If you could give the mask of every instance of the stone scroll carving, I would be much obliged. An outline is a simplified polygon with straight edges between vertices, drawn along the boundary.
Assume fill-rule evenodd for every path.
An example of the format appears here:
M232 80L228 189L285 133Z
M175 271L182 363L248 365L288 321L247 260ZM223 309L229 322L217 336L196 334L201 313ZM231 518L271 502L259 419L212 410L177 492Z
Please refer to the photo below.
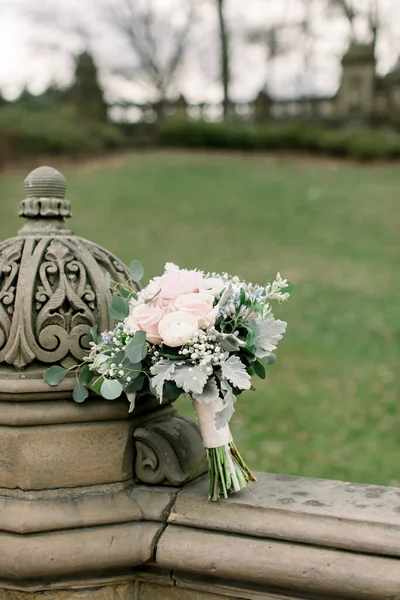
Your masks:
M89 346L91 327L96 324L102 331L112 326L108 313L110 296L105 287L104 277L107 270L115 281L125 282L127 277L126 267L111 254L92 243L77 237L62 236L54 238L45 236L29 236L20 238L12 238L0 246L0 359L18 368L24 367L35 360L45 363L65 363L80 360Z
M136 429L133 433L136 447L135 476L137 481L147 484L162 484L180 486L207 471L207 463L205 459L205 453L199 429L195 422L177 415L163 420L152 421Z

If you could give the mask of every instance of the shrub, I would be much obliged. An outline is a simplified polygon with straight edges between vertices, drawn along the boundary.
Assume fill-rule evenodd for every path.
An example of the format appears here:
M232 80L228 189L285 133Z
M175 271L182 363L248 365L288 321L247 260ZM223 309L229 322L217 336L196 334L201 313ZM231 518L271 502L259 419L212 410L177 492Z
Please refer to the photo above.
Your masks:
M17 107L8 106L0 109L0 146L13 147L13 155L38 154L66 154L70 155L99 152L104 149L121 147L125 145L125 136L116 126L109 124L87 124L63 112L28 111Z
M235 123L210 123L198 121L183 121L173 119L159 126L158 130L160 143L167 146L194 147L240 150L289 150L319 152L325 154L337 156L350 156L358 159L393 158L400 156L400 136L392 132L385 132L377 130L357 129L335 129L325 126L306 123L270 123L260 126Z

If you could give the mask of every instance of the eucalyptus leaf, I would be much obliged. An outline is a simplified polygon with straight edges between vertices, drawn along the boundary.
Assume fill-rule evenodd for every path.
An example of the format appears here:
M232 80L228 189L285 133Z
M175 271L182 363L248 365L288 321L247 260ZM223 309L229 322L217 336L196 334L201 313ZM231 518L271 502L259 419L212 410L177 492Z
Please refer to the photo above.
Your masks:
M105 399L112 400L117 398L122 394L123 388L121 384L118 380L114 380L104 379L104 380L101 386L100 393Z
M85 386L78 382L73 391L73 400L77 403L81 403L85 401L89 394L88 390Z
M90 389L98 395L102 394L101 393L101 387L105 379L104 376L100 376L90 387Z
M93 371L91 371L88 364L85 364L81 369L78 378L79 383L84 386L89 385L92 380L94 376Z
M172 401L177 399L182 394L182 390L177 386L175 382L171 381L165 381L163 389L163 399Z
M44 373L43 378L46 383L51 386L57 386L60 382L64 380L67 375L68 370L58 365L54 365L48 369Z
M90 332L92 339L95 344L98 344L99 340L98 326L96 325L90 329Z
M120 291L121 296L126 299L129 299L135 293L129 290L124 287L120 287L119 291Z
M127 357L131 363L139 363L145 358L147 353L146 342L146 336L145 332L141 331L137 331L131 341L126 345L125 349L125 353Z
M136 260L134 260L130 265L130 279L135 282L139 282L143 278L144 272L143 268L140 262Z
M129 304L127 300L121 296L117 295L113 296L110 307L109 313L111 317L118 320L122 320L126 318L129 314Z
M272 318L266 319L259 318L252 321L255 332L254 342L255 346L255 353L258 358L263 358L269 355L276 347L286 329L287 323L280 320L276 320Z
M221 368L222 374L225 379L229 380L233 387L240 389L249 389L251 384L250 381L250 377L246 370L245 366L237 356L232 355L226 361L221 364Z
M263 361L266 365L267 366L271 365L275 363L277 359L275 354L273 353L272 353L267 356L267 357L263 359Z
M128 394L129 393L137 392L141 390L145 381L146 377L142 374L135 379L127 385L124 388L124 392Z

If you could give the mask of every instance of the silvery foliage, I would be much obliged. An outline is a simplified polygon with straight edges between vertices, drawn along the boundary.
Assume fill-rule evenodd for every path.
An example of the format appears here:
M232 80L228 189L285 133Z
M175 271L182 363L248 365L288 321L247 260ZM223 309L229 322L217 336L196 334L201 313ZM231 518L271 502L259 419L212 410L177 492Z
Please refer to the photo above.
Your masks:
M205 403L209 403L218 400L220 396L220 394L215 378L211 375L205 385L201 394L193 394L196 401Z
M161 402L163 398L163 389L165 381L174 381L179 388L183 389L186 393L200 395L203 391L208 379L207 369L206 366L196 365L189 365L182 361L174 361L162 359L152 366L150 370L153 376L151 380L151 386L155 391Z
M246 345L246 342L241 340L233 334L217 333L217 340L225 352L235 352L240 350L240 348Z
M255 335L254 341L256 350L255 354L257 358L263 358L269 355L276 347L278 343L282 338L287 326L287 323L280 320L276 320L272 318L266 319L258 318L251 322L254 325Z
M231 383L233 387L243 390L250 389L251 385L251 379L249 374L247 373L245 365L242 363L238 356L232 355L228 359L221 363L221 370L223 378L227 380Z
M179 363L165 359L161 359L151 367L150 371L153 376L150 382L151 387L159 398L161 403L163 397L163 391L164 383L171 380L176 367Z
M171 380L175 381L176 385L187 393L194 394L201 394L206 384L208 379L207 366L199 365L193 365L179 364L171 375Z
M225 289L218 303L218 306L221 307L225 306L230 299L231 299L233 291L233 288L232 283L229 282L229 283Z
M136 392L128 392L130 393L126 393L129 403L129 411L127 412L131 413L134 409L135 407L136 395L137 395Z
M221 410L216 413L215 418L215 428L219 430L226 426L229 422L235 412L234 405L236 401L236 397L233 393L232 388L228 382L224 379L221 379L220 383L223 397L224 406Z

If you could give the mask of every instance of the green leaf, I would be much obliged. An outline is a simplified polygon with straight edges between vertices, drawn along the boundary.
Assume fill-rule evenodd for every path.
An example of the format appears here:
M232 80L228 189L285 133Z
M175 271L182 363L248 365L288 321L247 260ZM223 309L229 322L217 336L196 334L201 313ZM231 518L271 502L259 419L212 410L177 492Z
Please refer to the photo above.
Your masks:
M130 279L135 282L138 282L143 278L144 272L143 268L140 262L136 260L133 260L130 266Z
M132 340L128 343L125 349L125 353L127 357L131 363L140 363L145 357L147 353L146 342L146 336L145 332L141 331L137 331L134 336Z
M240 295L239 299L240 305L246 305L246 294L244 289L242 287L240 290Z
M120 287L119 291L120 291L121 296L126 299L128 299L132 296L135 295L134 292L131 291L124 287Z
M257 361L253 364L253 368L255 372L255 373L259 378L264 379L265 379L266 375L265 368L261 362Z
M85 364L80 371L78 378L79 383L84 386L89 385L92 380L94 376L94 375L93 371L91 371L88 364Z
M91 390L95 392L98 395L100 395L101 391L101 387L105 379L104 376L101 376L90 386Z
M98 328L97 324L90 329L90 333L93 341L96 345L99 341L99 337Z
M100 392L103 397L109 400L117 399L121 394L123 390L121 383L117 380L112 380L104 379L104 380L101 386Z
M126 299L121 297L117 295L112 298L111 304L109 312L110 316L118 320L123 320L128 316L129 312L129 305Z
M68 370L60 366L55 366L51 367L44 372L43 378L46 383L51 386L56 386L63 380L64 380L68 372Z
M164 383L163 394L163 399L168 400L176 400L178 397L182 395L182 389L178 388L179 387L175 384L176 383L171 381L167 381Z
M145 304L149 304L150 303L160 294L161 290L161 289L157 291L154 295L154 296L145 300Z
M109 272L107 272L105 273L105 277L104 284L105 282L105 287L109 289L111 285L111 277Z
M124 392L128 393L137 392L141 390L145 381L146 377L142 374L126 386L124 388Z
M75 387L73 391L73 398L75 402L80 403L84 402L88 396L89 394L88 390L85 386L80 383L78 383Z

